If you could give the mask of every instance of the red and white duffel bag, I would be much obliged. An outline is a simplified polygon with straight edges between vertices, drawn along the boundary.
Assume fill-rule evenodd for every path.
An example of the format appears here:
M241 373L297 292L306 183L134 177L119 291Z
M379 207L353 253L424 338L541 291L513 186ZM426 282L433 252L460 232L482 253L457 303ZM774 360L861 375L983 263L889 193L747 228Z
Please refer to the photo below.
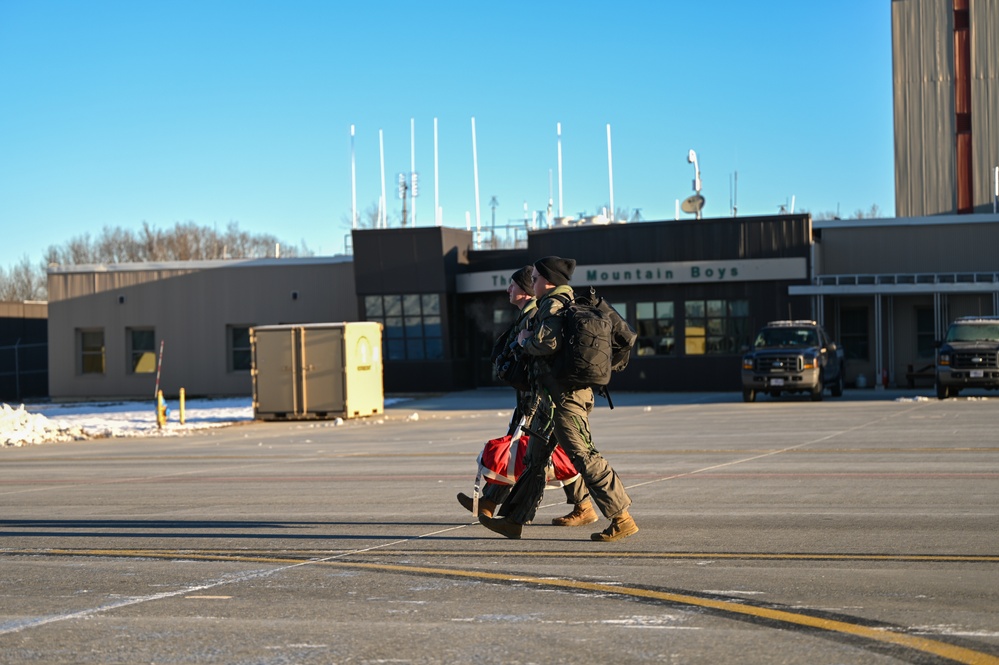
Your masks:
M480 476L490 483L506 485L513 485L525 469L525 457L529 436L525 434L515 438L509 435L487 441L478 459ZM580 476L564 451L559 445L555 447L546 475L546 489L558 488L577 480Z

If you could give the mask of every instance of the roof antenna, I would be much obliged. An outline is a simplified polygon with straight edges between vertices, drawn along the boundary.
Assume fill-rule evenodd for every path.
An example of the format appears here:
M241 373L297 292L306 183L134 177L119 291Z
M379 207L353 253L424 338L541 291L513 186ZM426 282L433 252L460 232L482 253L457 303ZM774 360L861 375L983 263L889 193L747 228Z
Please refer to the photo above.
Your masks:
M733 178L730 178L730 205L732 216L737 218L738 203L737 205L738 183L738 173L736 169Z
M704 197L700 195L701 185L701 178L696 153L692 148L688 153L688 163L694 164L695 176L693 183L695 194L684 200L681 206L684 212L696 214L696 219L701 220L701 211L704 205L705 201Z

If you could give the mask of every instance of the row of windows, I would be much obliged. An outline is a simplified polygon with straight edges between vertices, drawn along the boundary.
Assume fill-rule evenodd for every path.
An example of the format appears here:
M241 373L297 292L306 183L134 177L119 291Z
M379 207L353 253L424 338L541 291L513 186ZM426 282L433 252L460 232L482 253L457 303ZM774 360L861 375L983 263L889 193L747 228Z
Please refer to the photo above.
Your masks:
M640 356L677 355L676 340L678 327L683 330L684 355L712 355L737 354L750 343L749 300L685 300L679 313L673 301L654 301L612 304L632 324L638 335L634 352ZM366 296L364 300L366 319L383 323L384 357L389 360L439 360L444 358L442 323L439 294L409 294ZM148 374L156 371L157 358L155 328L125 328L126 357L129 374ZM843 308L840 312L840 340L848 359L865 360L869 357L867 308ZM78 374L104 374L106 358L104 329L78 329L77 334ZM250 325L228 325L226 329L227 370L231 372L250 371L252 364ZM916 310L917 343L920 356L932 357L934 351L933 310L928 308ZM513 307L494 309L493 323L497 334L508 327L517 313Z
M156 337L154 328L125 328L127 374L150 374L156 372L157 363ZM77 373L85 375L103 375L106 371L106 356L105 333L104 329L77 329L76 334L77 358ZM250 340L250 325L231 325L226 327L227 345L227 369L231 372L250 371L252 364L252 354Z
M676 341L678 329L682 329L684 342L683 355L708 355L737 354L750 342L749 307L749 300L712 300L685 300L679 313L673 301L655 301L628 303L612 303L613 307L632 324L637 334L635 353L640 356L677 355ZM494 311L494 326L498 334L512 321L515 311L511 308L503 308Z
M383 324L383 357L387 360L439 360L444 358L443 338L440 299L439 294L367 295L364 300L366 320Z

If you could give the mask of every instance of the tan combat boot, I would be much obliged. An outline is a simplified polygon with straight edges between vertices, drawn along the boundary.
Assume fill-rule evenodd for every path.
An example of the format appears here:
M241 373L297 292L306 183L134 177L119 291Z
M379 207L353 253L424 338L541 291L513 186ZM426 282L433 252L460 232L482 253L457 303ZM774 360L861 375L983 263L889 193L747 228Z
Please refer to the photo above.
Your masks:
M609 527L603 531L591 535L591 539L595 541L606 542L610 542L625 538L638 532L639 528L627 510L625 510L613 518Z
M575 505L573 511L564 516L552 519L552 524L556 526L567 526L567 527L588 525L599 520L599 516L594 509L590 500L586 500L581 503Z
M495 502L484 497L480 497L478 502L479 514L488 517L492 517L497 506ZM457 497L459 504L471 513L473 505L473 498L463 493L459 493Z

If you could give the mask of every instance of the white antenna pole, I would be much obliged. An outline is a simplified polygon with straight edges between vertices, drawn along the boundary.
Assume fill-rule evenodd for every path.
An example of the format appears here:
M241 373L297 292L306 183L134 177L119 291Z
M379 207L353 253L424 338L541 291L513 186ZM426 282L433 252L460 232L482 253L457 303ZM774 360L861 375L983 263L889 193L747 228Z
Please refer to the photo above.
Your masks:
M795 195L792 195L791 199L790 210L790 214L794 214L795 202Z
M476 222L476 227L479 228L481 223L480 198L479 193L479 187L476 137L475 118L471 118L472 139L473 161L473 166Z
M552 171L550 168L548 173L549 179L549 196L546 214L546 226L550 229L552 225L553 207L552 176Z
M434 121L434 179L435 185L434 189L435 195L435 224L440 227L442 223L441 214L441 209L439 203L438 150L438 120L435 116Z
M381 193L379 215L379 228L387 228L386 194L385 173L384 151L383 130L379 129L380 158L381 170Z
M560 121L557 125L558 168L558 193L559 197L558 216L563 218L563 191L562 186L563 182L562 177L562 156L561 133L561 124Z
M733 213L733 217L737 217L738 203L738 171L735 171L734 176L734 198Z
M356 188L355 144L355 127L352 123L350 127L350 146L351 168L351 183L352 205L352 229L357 229L357 211Z
M416 227L417 221L416 198L412 193L413 189L413 180L416 176L415 163L415 118L411 118L411 161L410 182L410 186L409 190L411 198L412 222L412 226Z
M614 193L613 182L612 150L611 141L611 128L609 123L606 127L607 135L608 164L610 195L610 221L615 221Z

